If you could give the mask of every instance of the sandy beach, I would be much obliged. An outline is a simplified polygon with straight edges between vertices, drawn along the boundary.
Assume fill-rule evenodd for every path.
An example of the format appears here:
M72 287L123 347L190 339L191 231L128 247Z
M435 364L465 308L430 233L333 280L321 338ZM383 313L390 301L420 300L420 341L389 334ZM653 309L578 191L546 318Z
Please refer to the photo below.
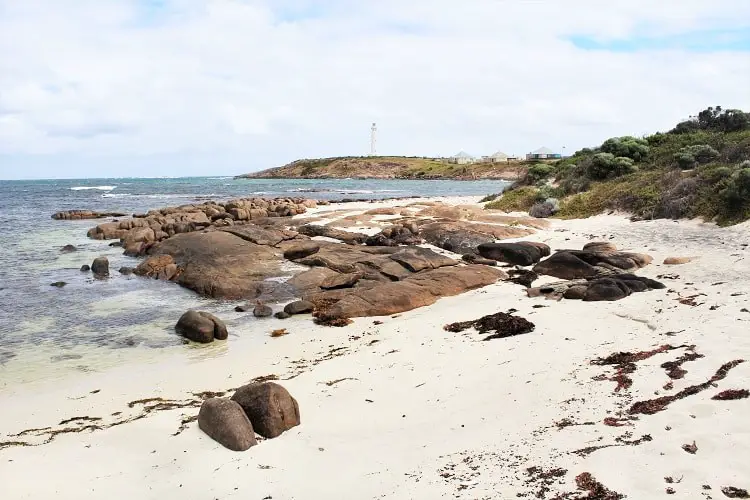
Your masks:
M750 363L733 363L717 378L723 364L749 359L750 225L722 228L696 221L630 221L625 215L603 215L581 220L550 220L549 226L519 240L542 242L554 249L579 248L592 241L608 241L622 250L650 254L655 260L636 274L662 281L668 288L638 293L615 302L558 301L527 297L524 287L503 281L391 317L357 318L345 328L319 327L305 315L232 328L227 343L193 347L189 357L167 353L161 359L53 380L12 386L0 392L0 482L3 499L183 498L188 499L410 499L613 498L650 499L670 494L677 499L727 498L722 488L750 489L750 433L747 426L750 399L716 400L721 391L750 389ZM204 391L223 392L271 375L299 401L302 424L245 452L230 452L204 434L194 420ZM443 330L444 325L511 309L536 325L532 333L485 342L473 328L457 334ZM636 403L676 395L654 414L632 411ZM611 495L580 490L582 474L590 473ZM345 205L348 212L409 203L405 200ZM621 352L633 353L630 366L606 363L606 357ZM670 378L663 364L680 360L684 376ZM683 265L663 265L665 257L692 257ZM453 204L476 203L479 198L442 199ZM332 205L316 209L319 216L345 207ZM284 327L290 334L272 339L271 330ZM618 384L618 371L631 380L633 385Z

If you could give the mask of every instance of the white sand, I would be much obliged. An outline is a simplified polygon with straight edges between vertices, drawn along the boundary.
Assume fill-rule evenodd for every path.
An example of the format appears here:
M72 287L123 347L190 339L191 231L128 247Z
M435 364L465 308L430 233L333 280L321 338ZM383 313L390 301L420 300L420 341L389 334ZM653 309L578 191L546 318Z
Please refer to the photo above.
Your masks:
M268 321L268 331L284 326L291 334L259 344L252 331L235 330L229 341L195 349L195 357L169 355L157 363L123 367L63 381L16 386L0 393L0 441L29 440L8 435L34 427L65 428L57 422L76 416L102 417L101 425L139 413L126 403L147 397L186 398L192 392L233 388L261 375L276 374L300 403L302 425L240 454L226 450L203 434L193 421L183 433L173 437L183 417L197 414L194 408L155 412L144 419L103 430L60 435L47 445L0 449L0 497L10 499L165 498L214 499L355 499L514 498L520 493L532 498L541 485L526 485L526 467L563 468L569 471L543 498L553 498L556 491L575 491L574 476L588 471L608 487L635 499L663 498L667 486L676 490L672 498L723 498L722 486L750 487L750 435L747 424L750 400L715 401L710 398L724 389L750 389L750 362L740 364L713 388L675 402L659 414L642 416L627 427L607 427L601 422L636 401L676 393L685 387L707 381L724 362L750 358L749 313L743 312L750 290L750 252L740 244L750 242L750 227L720 229L699 223L663 221L632 223L620 216L601 216L585 220L553 222L552 227L526 239L545 242L554 248L579 248L593 237L610 240L622 249L651 253L655 263L637 273L649 277L675 273L679 278L662 280L671 289L639 293L614 303L557 302L526 298L522 287L507 282L493 285L373 324L373 318L358 319L347 328L316 327L307 317ZM682 365L689 373L670 390L661 389L669 380L660 364L686 353L685 349L672 350L638 363L631 389L614 394L615 382L591 380L599 374L613 375L612 367L592 366L590 360L620 351L647 351L664 344L693 344L706 357ZM531 334L485 342L472 329L460 335L443 331L443 325L511 308L537 325ZM638 446L609 447L582 457L570 452L582 448L638 439L646 434L653 439ZM696 261L680 266L660 265L665 256L696 256ZM682 305L675 299L700 293L697 306ZM313 366L309 363L340 347L345 349ZM693 456L680 448L694 440L699 449ZM583 426L556 427L564 418ZM668 476L682 482L667 485Z

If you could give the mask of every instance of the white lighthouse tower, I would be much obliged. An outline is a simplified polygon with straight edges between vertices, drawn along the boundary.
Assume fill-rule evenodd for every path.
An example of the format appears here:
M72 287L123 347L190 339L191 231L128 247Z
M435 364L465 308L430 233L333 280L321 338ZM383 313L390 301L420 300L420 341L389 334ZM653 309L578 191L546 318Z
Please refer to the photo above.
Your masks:
M370 156L376 156L376 136L377 130L376 123L373 122L371 128L371 143Z

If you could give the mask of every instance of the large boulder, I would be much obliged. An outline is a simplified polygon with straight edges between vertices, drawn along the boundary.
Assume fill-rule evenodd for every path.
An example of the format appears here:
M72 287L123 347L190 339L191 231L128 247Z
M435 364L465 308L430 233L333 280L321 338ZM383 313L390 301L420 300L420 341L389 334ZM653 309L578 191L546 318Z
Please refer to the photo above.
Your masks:
M311 302L303 300L299 300L287 304L284 308L284 312L290 315L294 315L310 313L314 310L315 305Z
M632 271L643 267L651 263L653 259L649 255L625 252L588 250L561 250L536 265L533 270L539 274L549 275L563 279L586 279L604 276L625 271Z
M95 276L103 277L109 275L109 261L107 257L96 257L91 266L91 270Z
M240 405L251 422L255 432L266 438L274 438L286 431L300 424L300 415L298 403L285 388L273 382L252 383L238 388L231 399Z
M612 301L619 300L626 297L631 294L631 290L623 281L609 278L602 278L593 281L589 284L583 297L583 301Z
M541 258L550 254L550 249L547 245L540 243L525 242L509 243L493 243L480 244L477 248L477 251L482 257L521 266L528 266L539 262Z
M253 427L243 408L235 401L223 398L209 398L203 402L198 415L198 425L200 429L213 439L225 447L234 451L244 451L257 444Z
M228 331L223 321L210 313L191 310L189 310L180 317L175 327L176 332L180 335L193 341L201 343L209 343L215 340L226 340L228 336Z
M548 275L563 279L573 279L592 278L597 276L601 273L596 268L569 252L557 252L534 266L533 271L541 275Z
M273 315L273 309L268 305L261 303L255 305L253 312L254 317L262 318L269 317Z

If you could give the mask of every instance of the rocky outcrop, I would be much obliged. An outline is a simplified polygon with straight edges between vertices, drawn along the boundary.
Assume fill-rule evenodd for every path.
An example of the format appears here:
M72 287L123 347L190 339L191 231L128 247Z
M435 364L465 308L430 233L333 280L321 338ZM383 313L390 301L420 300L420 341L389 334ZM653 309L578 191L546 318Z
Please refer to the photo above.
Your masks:
M310 302L316 303L316 315L323 321L339 318L347 318L367 316L379 316L395 314L432 304L442 297L455 295L496 282L508 276L501 270L481 265L442 267L413 274L397 282L379 283L369 288L354 288L338 299L324 293L309 297Z
M126 214L115 212L98 212L87 210L69 210L67 211L61 211L53 214L51 217L56 220L72 220L95 219L113 217L124 217Z
M657 289L664 289L665 285L657 281L627 273L613 274L607 277L584 280L577 280L547 284L541 287L527 289L528 296L533 297L542 296L553 299L558 299L562 298L572 300L595 301L614 301L622 299L634 293Z
M652 257L642 254L615 251L581 250L561 250L534 266L533 271L539 274L552 276L563 279L585 279L604 276L625 271L633 271L646 266L652 262Z
M343 230L328 226L312 224L305 224L298 227L297 229L299 233L311 237L324 237L342 241L343 242L350 245L355 245L364 243L368 237L367 235L360 233L352 232Z
M477 251L481 257L520 266L527 266L532 265L540 261L542 257L550 256L550 247L542 243L530 242L504 243L492 243L485 243L478 246Z
M476 253L477 247L482 244L494 242L495 240L522 237L534 232L529 229L499 225L468 222L457 220L448 222L437 222L426 224L420 227L420 235L426 242L449 251L460 254Z
M136 274L172 280L202 295L218 298L232 299L255 298L274 291L274 283L263 281L267 278L281 275L279 250L267 244L295 236L283 230L274 230L248 225L242 232L236 231L229 232L220 230L180 234L158 243L149 249L150 257L136 268Z
M98 277L104 277L109 275L109 261L107 257L96 257L90 267L94 275Z
M273 382L264 382L246 385L239 388L231 398L235 402L239 404L249 419L255 432L268 439L277 437L286 431L300 424L300 415L298 403L285 388Z
M198 415L198 426L205 433L223 446L233 451L244 451L257 444L253 427L243 408L235 401L223 398L209 398L203 402Z
M190 340L201 343L209 343L215 340L226 340L228 337L228 332L225 324L218 318L210 313L197 311L189 310L180 317L175 327L176 332L180 335Z
M387 227L379 233L369 237L365 240L365 244L369 246L388 246L411 245L417 245L423 243L423 239L419 235L419 228L415 221L411 221Z

